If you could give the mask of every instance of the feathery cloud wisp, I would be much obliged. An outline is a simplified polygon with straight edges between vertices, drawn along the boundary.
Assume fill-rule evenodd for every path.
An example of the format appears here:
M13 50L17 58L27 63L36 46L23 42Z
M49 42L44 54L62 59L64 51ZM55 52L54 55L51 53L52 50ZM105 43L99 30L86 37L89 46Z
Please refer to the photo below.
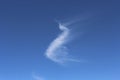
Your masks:
M59 63L63 63L67 61L77 61L77 62L79 61L71 58L69 58L69 57L67 49L65 46L65 44L69 39L70 29L63 25L59 24L59 28L62 32L57 38L53 40L53 41L48 47L45 54L47 58L48 58L53 61Z
M36 75L34 75L32 76L34 80L45 80L41 77Z

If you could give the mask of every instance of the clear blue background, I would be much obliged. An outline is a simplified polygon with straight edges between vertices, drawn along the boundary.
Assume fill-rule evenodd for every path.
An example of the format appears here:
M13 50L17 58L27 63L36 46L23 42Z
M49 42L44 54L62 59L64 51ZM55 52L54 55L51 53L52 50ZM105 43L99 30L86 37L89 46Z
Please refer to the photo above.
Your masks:
M46 80L120 80L120 24L120 1L112 0L114 1L108 0L101 1L95 0L41 0L1 0L0 3L0 80L35 80L31 77L35 74L42 76ZM44 56L44 53L49 44L60 32L54 19L60 19L60 20L68 18L72 16L81 15L85 14L89 14L93 16L83 23L78 23L78 31L82 31L84 34L72 41L74 42L69 43L70 54L76 56L81 59L86 60L80 63L73 63L63 66L57 64L51 61ZM85 25L79 25L83 24Z

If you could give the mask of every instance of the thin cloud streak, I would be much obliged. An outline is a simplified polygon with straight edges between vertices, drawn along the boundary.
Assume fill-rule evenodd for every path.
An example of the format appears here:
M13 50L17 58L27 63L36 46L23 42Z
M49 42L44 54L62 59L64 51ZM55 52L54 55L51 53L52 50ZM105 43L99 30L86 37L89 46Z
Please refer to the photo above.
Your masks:
M68 50L65 46L65 45L69 39L70 31L70 29L63 25L59 24L59 28L62 32L57 38L52 41L52 42L48 47L45 54L47 58L55 62L60 63L64 63L68 61L72 61L79 62L79 60L77 60L70 58L68 54Z
M34 75L32 76L34 80L45 80L41 77L36 75Z

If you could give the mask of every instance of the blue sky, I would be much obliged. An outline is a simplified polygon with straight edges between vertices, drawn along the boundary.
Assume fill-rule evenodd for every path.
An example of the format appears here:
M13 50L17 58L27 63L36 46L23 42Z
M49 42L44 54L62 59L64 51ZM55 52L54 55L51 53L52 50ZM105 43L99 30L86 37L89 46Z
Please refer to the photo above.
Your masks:
M19 0L1 0L0 3L0 80L120 80L120 41L120 36L119 38L120 33L119 28L120 30L120 4L119 6L120 1L110 1L106 0L102 1L94 0L58 0ZM59 29L59 24L55 21L57 20L64 24L73 22L72 25L63 26L71 30L69 37L67 39L69 39L72 35L72 40L65 44L62 44L62 48L64 46L68 48L68 53L67 57L65 55L65 59L67 58L67 62L63 64L56 62L53 58L46 56L46 51L49 47L51 42L61 35L64 31ZM71 57L79 61L69 61ZM52 51L51 54L56 54L56 51ZM78 22L74 22L77 18ZM63 43L66 38L63 38Z

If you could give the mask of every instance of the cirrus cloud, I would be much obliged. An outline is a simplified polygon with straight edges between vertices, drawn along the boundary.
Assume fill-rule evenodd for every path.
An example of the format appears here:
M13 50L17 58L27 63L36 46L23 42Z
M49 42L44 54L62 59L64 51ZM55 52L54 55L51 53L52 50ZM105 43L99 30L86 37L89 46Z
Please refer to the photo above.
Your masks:
M65 26L61 24L59 24L59 28L62 32L62 33L58 35L58 37L53 40L48 47L45 53L46 57L51 60L58 63L62 64L68 61L71 61L78 62L80 61L69 57L68 50L66 46L64 45L69 41L70 33L71 33L70 29Z

